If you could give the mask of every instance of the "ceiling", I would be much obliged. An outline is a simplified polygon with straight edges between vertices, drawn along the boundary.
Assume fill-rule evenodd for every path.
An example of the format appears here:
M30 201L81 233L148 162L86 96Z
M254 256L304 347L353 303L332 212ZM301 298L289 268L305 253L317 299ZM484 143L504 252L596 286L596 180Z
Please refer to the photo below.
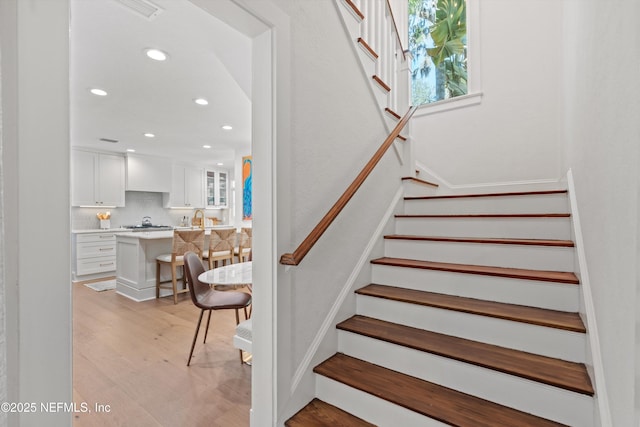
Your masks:
M251 149L251 38L228 25L187 0L71 0L71 145L121 153L133 149L136 153L216 165L222 163L221 167L232 168L235 156L249 154ZM148 18L128 7L128 3L160 8L156 16ZM159 49L169 54L166 61L153 61L144 54L147 48ZM96 96L89 92L93 87L107 91L107 96ZM193 102L197 98L206 98L210 103L203 107ZM224 4L224 0L210 0L212 7ZM233 130L223 130L222 125L231 125ZM144 137L144 133L153 133L155 138ZM101 138L118 141L105 142Z

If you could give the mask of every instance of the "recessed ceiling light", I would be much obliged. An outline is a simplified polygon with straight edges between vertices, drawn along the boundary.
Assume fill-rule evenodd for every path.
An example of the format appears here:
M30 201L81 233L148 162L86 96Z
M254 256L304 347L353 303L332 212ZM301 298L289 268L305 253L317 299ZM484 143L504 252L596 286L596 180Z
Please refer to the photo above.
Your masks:
M133 153L133 152L137 151L134 149L128 149L125 151Z
M203 98L197 98L193 100L195 101L194 102L199 105L207 105L209 104L208 100L207 100Z
M233 128L232 126L228 125L223 125L222 128L224 130L232 130Z
M206 149L208 149L212 147L209 145L203 145L202 147Z
M222 166L225 164L220 162L216 164L218 165L216 166Z
M106 96L107 94L107 92L105 90L97 88L94 88L90 89L90 92L95 95L100 96Z
M158 49L145 49L145 54L150 58L157 61L164 61L168 58L168 54Z
M151 133L144 133L144 136L148 138L154 138L155 136L155 134Z

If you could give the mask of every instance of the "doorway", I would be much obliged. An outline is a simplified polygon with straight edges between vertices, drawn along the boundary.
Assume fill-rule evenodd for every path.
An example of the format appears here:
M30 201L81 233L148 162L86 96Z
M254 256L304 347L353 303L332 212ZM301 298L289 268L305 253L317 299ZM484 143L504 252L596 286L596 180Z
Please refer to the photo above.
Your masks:
M201 1L195 0L190 3L199 7L232 26L239 22L240 31L250 38L253 45L253 53L254 67L267 70L272 69L271 37L269 28L260 22L246 22L256 20L255 16L240 8L232 1ZM271 120L273 116L271 94L271 87L272 75L263 72L259 77L250 72L251 82L251 92L259 94L252 104L252 125L254 135L265 135L269 137L252 138L254 145L253 153L254 157L253 162L265 173L271 174L271 137L273 133ZM260 205L271 209L272 200L271 179L264 179L264 183L253 180L256 190L254 194L262 200L256 200L255 212L258 219L254 219L254 235L257 241L273 241L273 237L268 235L271 231L260 232ZM260 268L260 263L273 258L269 253L271 249L271 244L264 244L255 248L254 258L256 270ZM264 289L270 289L271 285L270 275L266 277ZM253 373L260 370L259 363L254 362ZM259 316L263 310L257 308L255 316ZM240 180L235 174L236 190ZM259 237L261 234L268 237L264 240ZM271 313L265 313L266 317L271 317ZM259 353L261 349L256 349L254 353ZM156 1L162 5L163 1ZM269 368L268 375L272 375ZM269 219L269 214L264 216ZM72 12L71 16L77 15Z

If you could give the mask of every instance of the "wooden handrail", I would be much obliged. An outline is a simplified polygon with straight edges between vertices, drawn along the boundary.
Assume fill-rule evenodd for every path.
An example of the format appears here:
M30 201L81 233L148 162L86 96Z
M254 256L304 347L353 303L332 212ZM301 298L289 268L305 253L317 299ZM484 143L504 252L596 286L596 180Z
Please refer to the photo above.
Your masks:
M399 121L395 127L362 170L337 201L293 253L287 253L282 255L280 259L280 263L286 265L298 265L346 205L367 178L400 133L417 108L415 106L410 108L403 118Z
M402 43L395 18L391 4L389 0L386 0L386 4L395 30L397 41L401 51L404 59L406 60L406 55L404 47Z

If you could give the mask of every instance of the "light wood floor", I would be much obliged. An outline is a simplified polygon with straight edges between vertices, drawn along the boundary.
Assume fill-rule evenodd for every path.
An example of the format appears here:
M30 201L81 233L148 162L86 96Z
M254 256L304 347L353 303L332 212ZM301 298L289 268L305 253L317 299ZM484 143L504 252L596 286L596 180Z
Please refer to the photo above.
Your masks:
M138 303L116 294L114 290L96 292L81 284L73 284L73 369L74 403L86 402L92 411L95 404L110 405L110 413L76 413L73 427L114 426L172 426L245 427L249 425L251 367L240 363L238 350L233 347L232 341L235 325L235 315L233 310L213 312L207 343L202 343L206 314L190 368L185 365L199 312L184 293L176 306L170 297Z

